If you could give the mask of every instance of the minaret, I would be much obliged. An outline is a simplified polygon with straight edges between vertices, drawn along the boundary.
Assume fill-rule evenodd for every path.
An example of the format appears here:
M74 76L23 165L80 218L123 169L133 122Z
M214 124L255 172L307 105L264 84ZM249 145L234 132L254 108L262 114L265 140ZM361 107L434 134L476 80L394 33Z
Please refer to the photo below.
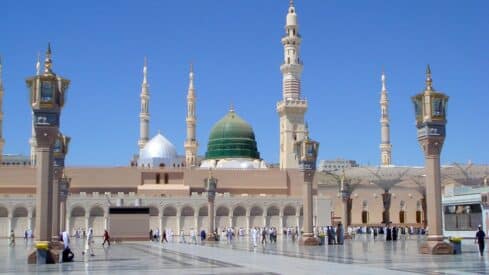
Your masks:
M36 166L36 147L37 147L35 135L34 122L34 115L32 112L32 122L31 133L31 137L29 141L30 147L30 158L31 166ZM38 53L35 68L36 66L36 76L40 75L41 66L40 61L40 53ZM48 45L48 49L50 52L50 48Z
M143 79L141 92L140 96L141 100L141 109L139 117L140 119L140 137L138 143L140 151L141 151L149 139L149 117L150 119L149 110L149 98L150 100L149 91L149 85L147 81L147 57L144 61L143 74Z
M2 74L2 61L0 56L0 164L1 166L3 155L3 148L5 141L4 141L2 129L3 125L3 110L2 112L3 96L4 92Z
M385 73L383 71L381 77L382 84L381 97L380 101L381 113L380 124L381 122L381 142L380 146L381 154L381 166L388 166L392 164L391 153L392 146L390 142L390 124L388 112L388 103L389 103L387 94Z
M185 151L185 155L186 167L189 168L197 165L197 155L198 143L196 139L196 126L195 103L196 99L194 85L194 76L193 67L192 63L190 67L189 80L189 84L187 98L187 114L186 119L187 133L187 137L184 145Z
M306 100L301 98L301 74L303 69L303 65L300 56L300 51L301 37L298 32L297 16L293 1L290 1L288 12L286 17L285 34L281 40L284 47L284 58L283 63L280 68L283 76L282 85L283 98L277 105L277 109L280 119L280 169L299 168L298 158L295 153L294 147L296 142L302 140L305 136L306 129L304 121L304 116L308 106Z

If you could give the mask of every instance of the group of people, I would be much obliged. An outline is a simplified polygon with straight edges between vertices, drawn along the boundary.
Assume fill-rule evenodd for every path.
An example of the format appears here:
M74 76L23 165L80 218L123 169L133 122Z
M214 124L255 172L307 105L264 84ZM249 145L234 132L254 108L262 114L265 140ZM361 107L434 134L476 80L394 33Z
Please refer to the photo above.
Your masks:
M392 240L405 239L409 238L410 235L423 235L426 233L426 229L422 227L418 228L411 226L410 227L404 226L399 226L399 227L388 224L384 226L373 226L375 227L366 226L348 227L347 233L353 239L359 234L364 234L364 235L373 237L374 240L377 239L378 235L385 235L385 240L390 241Z
M257 245L257 243L260 239L262 245L266 245L268 243L266 242L272 243L276 243L277 239L277 229L274 227L266 228L268 227L259 228L261 227L255 227L250 229L250 235L251 241L254 247L258 246Z

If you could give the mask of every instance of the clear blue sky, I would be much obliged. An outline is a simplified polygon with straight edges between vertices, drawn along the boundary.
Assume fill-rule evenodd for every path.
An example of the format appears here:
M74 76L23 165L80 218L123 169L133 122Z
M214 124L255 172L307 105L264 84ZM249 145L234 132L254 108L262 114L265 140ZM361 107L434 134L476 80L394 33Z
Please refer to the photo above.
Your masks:
M279 130L276 102L281 99L281 74L279 69L284 51L279 40L283 34L288 0L199 1L195 0L163 1L20 1L8 0L0 2L0 50L4 63L4 119L5 153L29 153L28 141L31 131L31 116L25 79L35 73L35 61L38 50L44 53L48 41L52 42L54 71L72 81L62 118L62 132L72 137L67 165L127 165L132 155L137 152L139 102L143 57L148 55L151 98L150 136L159 130L183 153L189 61L194 63L196 76L199 153L204 154L209 133L213 124L225 114L233 102L237 113L253 125L262 157L268 162L278 162ZM353 1L295 0L303 42L301 50L304 67L302 92L309 102L309 109L306 115L312 137L321 142L319 159L345 158L354 159L363 164L378 164L380 132L379 119L380 72L385 68L390 100L391 132L394 164L402 165L422 165L423 159L416 137L411 96L423 90L426 63L431 63L435 88L450 95L447 131L448 136L442 154L442 162L465 162L488 163L489 143L489 1L428 1L424 0L406 1Z

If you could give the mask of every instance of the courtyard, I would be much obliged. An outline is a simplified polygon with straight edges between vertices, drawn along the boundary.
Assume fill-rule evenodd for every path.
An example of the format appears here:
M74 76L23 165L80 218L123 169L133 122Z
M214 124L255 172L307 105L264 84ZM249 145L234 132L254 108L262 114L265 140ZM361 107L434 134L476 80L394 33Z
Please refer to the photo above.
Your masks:
M168 274L487 274L489 270L489 253L480 258L474 240L464 240L462 246L463 254L446 256L424 255L418 254L418 247L423 240L416 238L391 242L370 239L363 235L354 240L346 240L345 245L338 245L307 247L301 246L296 242L281 239L275 244L252 246L248 238L238 239L229 244L225 241L214 243L195 244L181 243L175 238L169 243L161 244L157 242L130 242L114 243L109 247L103 247L101 238L95 240L95 256L82 256L83 239L72 239L71 247L75 255L74 262L55 265L26 265L26 253L32 249L32 242L18 239L15 247L8 247L7 240L2 240L0 247L0 274L39 273L104 274L111 272L117 274L159 274L163 273Z

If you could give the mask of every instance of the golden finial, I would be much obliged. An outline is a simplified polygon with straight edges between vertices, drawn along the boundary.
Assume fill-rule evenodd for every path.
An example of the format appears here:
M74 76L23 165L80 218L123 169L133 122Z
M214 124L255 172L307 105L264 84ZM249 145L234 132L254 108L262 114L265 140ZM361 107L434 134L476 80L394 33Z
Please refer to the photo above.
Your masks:
M427 91L431 91L433 90L432 83L431 69L429 64L428 63L426 70L426 89Z
M48 41L48 47L46 52L45 61L44 68L45 66L44 73L45 74L53 74L52 69L52 61L51 57L52 53L50 44Z

